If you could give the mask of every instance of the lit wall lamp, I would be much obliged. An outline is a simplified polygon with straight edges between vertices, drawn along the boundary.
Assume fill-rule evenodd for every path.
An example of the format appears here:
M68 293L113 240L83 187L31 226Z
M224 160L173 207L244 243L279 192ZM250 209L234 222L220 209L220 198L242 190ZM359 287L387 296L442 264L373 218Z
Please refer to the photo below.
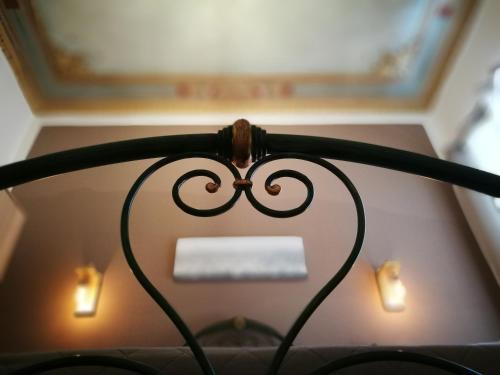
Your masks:
M377 269L376 273L376 277L379 290L383 305L386 311L394 312L403 311L405 308L405 303L406 289L399 277L400 271L400 263L397 261L386 261L382 266Z
M75 316L91 316L95 315L98 300L102 281L102 276L92 265L90 266L77 268L76 271L78 279L78 282L75 293Z

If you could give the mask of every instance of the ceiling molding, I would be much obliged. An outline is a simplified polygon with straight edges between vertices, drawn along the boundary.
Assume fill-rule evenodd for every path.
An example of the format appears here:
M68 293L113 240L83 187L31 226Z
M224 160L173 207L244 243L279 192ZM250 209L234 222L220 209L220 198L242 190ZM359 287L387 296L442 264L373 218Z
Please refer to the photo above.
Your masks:
M156 126L204 126L220 126L233 123L236 118L246 118L252 123L260 125L293 126L314 125L421 125L427 120L427 114L423 112L376 113L372 112L363 113L313 112L292 113L288 112L266 113L247 113L243 112L221 113L212 113L208 112L200 114L185 113L153 115L146 113L111 115L102 114L96 115L67 114L63 115L48 115L38 116L39 126L137 126L141 125Z
M78 15L76 7L97 12L93 29L104 28L107 22L118 22L132 16L124 10L113 8L114 0L87 1L80 3L26 0L2 0L0 4L0 43L34 112L38 114L64 113L133 113L138 111L155 113L218 112L241 111L259 112L294 111L380 111L384 112L421 111L428 108L479 0L406 1L397 5L387 1L374 8L367 1L338 3L338 13L348 8L356 15L369 22L371 12L378 11L373 16L383 26L385 21L393 27L402 27L401 32L396 28L389 39L374 38L376 31L363 28L363 22L356 24L357 35L344 43L342 35L331 34L337 44L329 45L330 35L318 34L307 42L327 43L311 51L318 53L328 50L325 56L333 55L332 66L345 60L355 62L359 67L350 72L348 64L328 72L315 67L325 63L306 59L300 64L312 67L291 72L289 66L270 74L261 72L266 66L256 60L255 71L249 70L233 73L225 71L209 72L212 68L203 64L207 51L201 52L193 72L144 71L144 66L128 63L136 53L112 60L113 54L125 53L111 42L100 56L97 42L90 44L85 38L90 29L78 29ZM101 64L111 59L114 63L114 72L105 71ZM147 24L143 24L144 35L161 40L162 34L147 34ZM357 54L358 49L374 58L365 62ZM381 48L373 51L369 48L372 39L380 44ZM245 29L234 31L236 37L244 38ZM405 12L409 18L400 20L400 13L391 13L392 8L395 12ZM67 6L68 12L56 12L58 6ZM343 21L344 32L352 26L348 21ZM98 39L114 40L112 36L103 35ZM270 59L269 71L277 69ZM148 15L152 21L161 20L155 15ZM135 40L133 35L125 34L124 38ZM164 6L168 3L157 2L155 6ZM305 29L314 29L315 25L311 24ZM414 24L412 33L406 29ZM215 48L226 48L219 43ZM125 66L131 72L122 72ZM151 59L165 57L153 55ZM226 67L239 66L226 63ZM297 53L291 48L287 53ZM134 73L138 68L143 73ZM405 38L398 36L407 33Z

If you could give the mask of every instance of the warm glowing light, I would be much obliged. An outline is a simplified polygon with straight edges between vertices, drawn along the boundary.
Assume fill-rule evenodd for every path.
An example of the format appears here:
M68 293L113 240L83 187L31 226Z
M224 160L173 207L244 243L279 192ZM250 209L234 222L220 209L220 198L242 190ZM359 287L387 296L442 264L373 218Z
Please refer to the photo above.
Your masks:
M400 263L397 261L386 261L376 272L376 277L381 297L385 310L390 312L403 311L405 308L406 289L399 277L400 271Z
M77 268L76 271L78 278L78 284L75 293L75 315L80 316L91 316L95 314L101 285L102 275L92 266Z

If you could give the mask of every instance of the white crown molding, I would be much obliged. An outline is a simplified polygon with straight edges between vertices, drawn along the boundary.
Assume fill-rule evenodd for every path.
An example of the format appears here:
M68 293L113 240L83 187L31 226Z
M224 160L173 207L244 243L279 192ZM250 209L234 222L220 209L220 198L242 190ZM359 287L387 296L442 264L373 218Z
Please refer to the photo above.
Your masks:
M286 112L272 113L252 113L236 112L234 113L209 113L195 114L191 113L163 114L139 114L93 115L71 114L38 116L37 120L40 126L136 126L144 125L153 126L184 126L193 125L198 126L203 125L212 126L231 125L236 119L245 118L257 125L365 125L412 125L425 123L427 118L427 112L396 112L392 113L372 112L355 113L327 112L295 113Z

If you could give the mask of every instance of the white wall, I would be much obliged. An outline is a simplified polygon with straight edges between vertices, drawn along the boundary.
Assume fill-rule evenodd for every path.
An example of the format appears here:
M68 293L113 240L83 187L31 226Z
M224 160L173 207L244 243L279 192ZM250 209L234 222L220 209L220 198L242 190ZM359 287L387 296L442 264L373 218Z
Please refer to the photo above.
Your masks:
M425 123L425 127L438 154L443 157L447 154L447 149L456 136L465 119L474 106L480 92L481 85L484 84L492 67L500 63L500 0L483 0L480 4L475 18L459 52L455 57L455 61L439 91L433 106Z
M11 68L2 52L0 50L0 166L25 158L38 132L38 125L22 93ZM5 191L0 191L0 283L8 266L18 238L24 224L24 215L22 211Z
M14 74L3 53L0 52L0 166L17 160L25 158L37 133L37 125L34 117L25 99L15 78Z
M470 150L450 153L450 148L478 100L494 66L500 65L500 0L483 0L480 5L469 31L441 88L424 124L431 141L439 156L451 159L456 162L482 168L486 166L474 163ZM500 212L494 208L493 199L486 195L477 193L466 189L455 187L455 193L479 245L500 286L500 237L497 232L500 224Z

